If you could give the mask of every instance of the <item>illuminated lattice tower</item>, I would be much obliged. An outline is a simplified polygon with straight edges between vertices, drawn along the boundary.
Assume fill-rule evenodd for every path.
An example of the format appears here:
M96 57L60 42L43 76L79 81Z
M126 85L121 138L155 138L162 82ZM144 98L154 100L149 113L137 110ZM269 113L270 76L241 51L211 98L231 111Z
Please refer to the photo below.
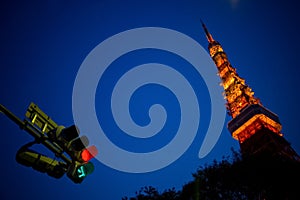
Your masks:
M226 106L228 113L233 119L228 123L228 129L231 133L233 138L238 140L240 145L241 151L243 155L252 155L262 153L268 153L272 155L278 155L284 158L300 161L300 157L291 147L289 143L285 140L281 131L282 126L281 125L278 116L263 106L258 98L255 97L253 91L245 82L245 80L238 75L235 68L229 63L227 56L219 42L215 41L204 24L202 23L207 39L209 43L208 47L209 53L216 65L218 70L218 74L221 79L221 84L224 89L224 97L227 101Z

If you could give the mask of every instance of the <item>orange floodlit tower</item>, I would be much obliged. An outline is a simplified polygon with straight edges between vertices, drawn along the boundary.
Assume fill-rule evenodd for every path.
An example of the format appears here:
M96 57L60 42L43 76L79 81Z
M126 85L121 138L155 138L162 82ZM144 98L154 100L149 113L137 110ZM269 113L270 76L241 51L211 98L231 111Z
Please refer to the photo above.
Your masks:
M228 129L231 133L233 138L238 140L240 145L241 151L244 154L252 155L258 153L267 153L281 155L287 158L300 161L300 157L291 147L289 143L285 140L281 131L282 126L277 115L272 112L263 106L258 98L255 97L251 88L246 84L244 79L239 76L235 68L230 63L220 43L213 39L212 35L211 35L203 22L202 25L209 43L208 47L209 53L216 65L218 70L218 74L221 79L221 84L224 89L224 97L227 101L226 106L228 113L233 119L228 123Z

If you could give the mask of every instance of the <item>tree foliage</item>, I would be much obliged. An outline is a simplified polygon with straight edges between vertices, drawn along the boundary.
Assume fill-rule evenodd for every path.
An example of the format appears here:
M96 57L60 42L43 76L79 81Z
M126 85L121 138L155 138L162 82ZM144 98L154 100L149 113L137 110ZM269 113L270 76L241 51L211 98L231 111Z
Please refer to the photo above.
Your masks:
M196 172L192 174L193 180L183 186L181 190L177 191L173 188L160 193L157 189L151 186L141 188L140 191L136 192L136 196L131 198L125 197L121 200L207 200L216 200L220 199L225 200L256 200L265 199L292 200L300 199L300 187L298 183L300 179L300 163L289 159L284 159L283 157L273 156L266 154L261 154L256 156L246 157L242 157L239 152L232 151L233 153L231 157L225 157L220 161L213 161L210 165L201 166Z
M122 198L122 200L179 200L180 194L180 192L176 191L175 188L170 189L166 190L161 193L159 193L157 189L151 186L145 186L147 187L143 187L137 192L136 193L136 197L131 197L130 199L127 197Z

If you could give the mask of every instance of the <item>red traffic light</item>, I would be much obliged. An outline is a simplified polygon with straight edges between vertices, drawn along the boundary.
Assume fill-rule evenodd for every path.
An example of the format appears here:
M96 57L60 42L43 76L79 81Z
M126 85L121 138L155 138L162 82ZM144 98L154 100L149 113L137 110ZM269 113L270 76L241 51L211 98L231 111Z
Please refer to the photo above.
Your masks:
M81 152L81 159L85 162L87 162L93 158L98 154L98 150L97 150L96 146L93 145L93 146L88 147Z

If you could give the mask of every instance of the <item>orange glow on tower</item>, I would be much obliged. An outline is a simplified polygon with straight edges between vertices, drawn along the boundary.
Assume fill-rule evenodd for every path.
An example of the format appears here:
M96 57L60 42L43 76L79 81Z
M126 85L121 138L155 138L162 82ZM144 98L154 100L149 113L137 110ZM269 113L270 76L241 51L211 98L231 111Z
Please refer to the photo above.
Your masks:
M245 83L245 80L238 75L235 68L233 68L228 60L227 56L219 42L214 40L204 24L202 23L207 38L209 43L209 47L208 45L210 55L215 63L217 67L219 73L218 74L222 81L221 83L224 89L224 96L227 100L227 104L226 106L230 116L234 118L239 115L242 109L249 105L256 104L261 104L258 98L254 97L254 93L250 87Z
M244 79L239 76L234 67L230 63L221 45L218 41L214 40L203 22L202 24L208 43L208 47L209 53L218 69L218 74L221 80L221 85L224 89L224 97L227 101L226 106L228 113L233 119L228 123L228 128L232 135L232 137L238 140L242 151L251 154L258 151L258 149L264 149L265 144L264 140L267 136L270 141L274 142L278 152L281 154L286 154L297 158L300 162L300 158L294 150L290 147L288 142L282 137L283 135L281 132L282 127L279 120L278 116L263 106L259 99L254 96L254 92L252 90L246 83ZM270 151L275 151L274 149L270 149Z

